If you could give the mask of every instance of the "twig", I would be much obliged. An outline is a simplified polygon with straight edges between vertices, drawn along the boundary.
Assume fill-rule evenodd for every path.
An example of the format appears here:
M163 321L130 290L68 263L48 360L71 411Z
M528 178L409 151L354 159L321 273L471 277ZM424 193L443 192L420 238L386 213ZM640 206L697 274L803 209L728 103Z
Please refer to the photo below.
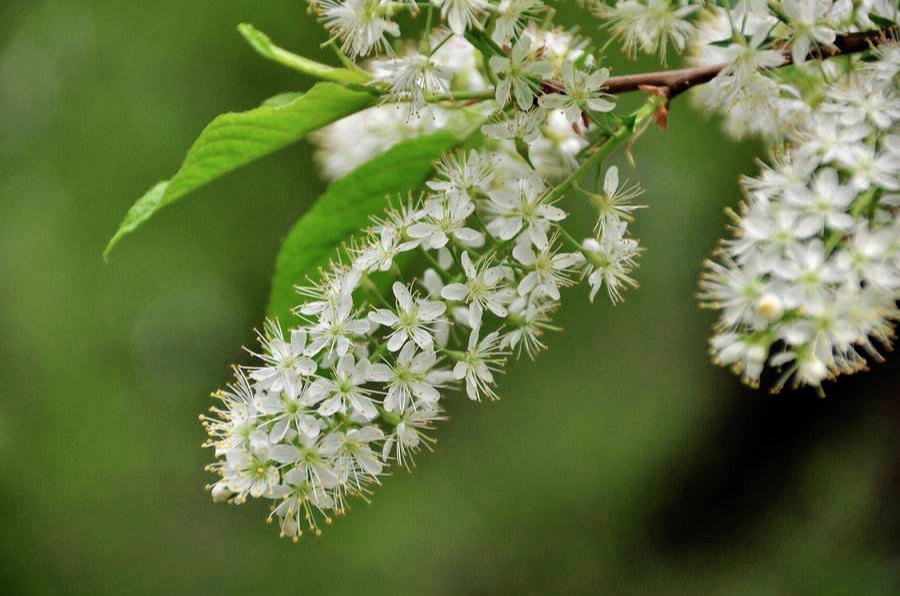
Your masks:
M666 94L670 99L693 87L710 81L730 64L726 62L712 65L611 77L605 82L603 90L610 94L618 94L655 88L664 89ZM838 35L831 46L820 46L813 49L808 55L809 59L814 60L862 52L877 46L890 39L896 39L898 35L898 27L888 27L879 30ZM542 92L549 93L561 91L564 87L559 81L545 80L542 84ZM793 63L789 49L785 49L783 67Z

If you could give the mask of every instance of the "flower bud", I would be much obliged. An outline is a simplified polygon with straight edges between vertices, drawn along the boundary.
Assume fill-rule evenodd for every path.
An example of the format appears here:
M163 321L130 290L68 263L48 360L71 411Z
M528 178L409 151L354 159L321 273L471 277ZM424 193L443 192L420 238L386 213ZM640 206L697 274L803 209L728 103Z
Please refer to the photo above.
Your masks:
M773 321L779 319L782 315L784 311L784 306L782 301L778 296L773 293L765 293L757 300L754 306L757 313L768 321Z

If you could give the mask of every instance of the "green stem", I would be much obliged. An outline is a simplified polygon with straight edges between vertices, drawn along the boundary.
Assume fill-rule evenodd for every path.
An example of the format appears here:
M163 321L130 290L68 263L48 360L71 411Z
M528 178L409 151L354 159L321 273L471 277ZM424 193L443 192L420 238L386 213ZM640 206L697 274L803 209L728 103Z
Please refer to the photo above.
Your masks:
M432 53L430 45L431 45L432 21L434 7L430 3L426 9L426 18L425 31L422 42L423 54L430 56Z
M429 50L429 55L432 56L451 39L455 36L451 33L447 35L439 42L433 47Z
M585 251L581 244L562 226L558 226L561 235L565 243L569 245L571 249L585 254Z
M457 91L449 93L429 95L425 98L427 102L432 103L446 101L484 100L493 99L496 91L493 87L483 90L473 90L475 91L465 90Z
M604 141L596 149L571 175L547 194L544 200L547 203L553 203L572 188L576 182L590 170L600 165L603 161L615 148L634 135L640 133L652 117L664 99L658 96L651 96L646 103L637 110Z

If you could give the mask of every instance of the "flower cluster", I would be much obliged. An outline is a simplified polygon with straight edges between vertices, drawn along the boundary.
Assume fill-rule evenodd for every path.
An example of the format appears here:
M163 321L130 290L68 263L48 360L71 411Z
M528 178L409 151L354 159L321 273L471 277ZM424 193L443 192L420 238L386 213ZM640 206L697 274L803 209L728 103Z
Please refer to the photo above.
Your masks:
M837 35L871 30L881 24L897 21L897 4L888 0L850 2L838 0L784 0L768 3L755 0L742 0L729 9L716 6L705 7L699 13L690 49L694 63L701 65L728 64L709 84L696 88L695 95L698 105L723 114L727 132L737 138L754 135L777 140L798 121L811 115L824 87L846 76L854 62L822 61L813 59L827 56L836 49ZM775 68L787 63L794 64L794 68Z
M496 399L495 381L509 354L534 354L544 346L541 339L560 300L560 290L587 274L594 292L605 281L612 296L626 277L616 271L608 244L625 244L620 232L629 210L620 199L615 167L609 170L605 192L596 196L614 207L606 210L600 243L562 247L560 223L567 213L554 204L538 173L499 177L486 153L474 151L446 156L422 198L391 210L367 231L366 239L349 248L348 263L335 263L320 282L298 289L307 299L296 310L304 322L285 335L278 324L269 322L261 336L256 366L236 369L236 382L217 396L222 404L203 420L219 461L209 467L222 478L211 488L214 498L239 503L250 497L274 499L273 511L285 536L298 537L304 525L318 532L318 523L344 511L346 496L365 494L392 461L409 466L411 454L432 441L427 432L441 415L440 402L450 388L462 384L470 400ZM380 289L389 272L403 264L406 281L394 281L388 294Z
M297 289L303 298L295 311L303 323L285 332L277 322L266 323L253 367L237 367L234 384L217 394L220 403L204 421L218 460L208 468L221 477L211 488L214 499L241 503L250 497L274 500L270 519L278 519L282 535L297 539L305 526L318 534L320 523L344 512L348 495L366 495L391 464L412 465L412 454L433 442L428 431L441 416L441 402L451 390L462 387L470 400L497 399L496 380L510 355L537 354L565 287L586 278L592 300L603 285L614 302L634 280L629 276L639 252L636 241L626 237L637 187L620 186L616 167L609 168L597 192L585 191L600 215L594 236L580 243L560 226L568 216L559 203L563 193L554 184L572 175L580 151L609 139L615 123L605 119L615 104L602 90L609 71L595 67L583 41L566 31L538 26L534 20L545 8L538 0L443 0L426 9L448 27L424 31L418 42L365 63L373 86L384 94L385 103L330 126L315 136L325 175L336 178L398 141L437 128L482 130L481 148L447 154L439 163L423 194L387 211L314 283ZM385 36L399 31L392 19L399 11L422 12L420 4L375 0L321 1L313 6L351 58L389 49ZM459 105L457 97L476 97L474 105ZM489 32L480 23L491 14Z
M439 18L452 34L462 36L473 30L483 31L485 22L490 22L490 41L499 46L508 45L518 37L527 24L547 11L544 0L435 0L419 2L412 0L308 0L311 10L319 14L323 25L340 42L342 51L353 58L391 51L389 37L395 38L401 35L397 18L405 12L415 17L425 10L429 13L429 20Z
M746 199L735 219L734 238L724 242L715 260L709 262L701 286L701 301L721 313L711 344L714 362L733 367L749 385L758 385L766 364L785 371L773 387L778 390L787 382L819 388L824 379L866 367L865 355L880 359L876 343L890 348L900 281L897 212L900 183L898 65L898 42L884 37L876 50L838 60L819 60L839 51L840 38L897 24L898 5L888 0L782 0L774 2L744 0L731 4L661 0L619 0L614 6L600 5L598 10L627 49L664 53L668 44L680 51L687 46L697 66L724 65L713 79L693 92L702 108L722 114L726 131L736 138L755 135L774 142L772 165L743 183ZM883 35L897 35L885 28Z
M337 178L403 139L440 128L480 131L470 149L444 156L424 191L384 213L316 279L299 288L298 325L286 331L275 321L264 327L254 366L235 368L235 379L204 421L217 461L208 467L220 477L210 488L214 499L240 503L251 497L271 500L283 536L295 538L346 511L348 496L365 496L394 463L410 467L413 454L433 441L429 431L442 416L442 400L459 387L472 400L497 399L496 381L510 355L537 354L565 287L586 279L591 301L603 288L614 303L636 282L631 276L641 250L628 231L640 189L621 181L616 167L599 170L605 155L665 112L666 94L655 94L635 113L621 117L608 90L610 73L585 39L551 25L551 12L541 0L317 0L309 2L344 57L385 102L321 130L316 136L318 158L327 178ZM723 312L713 344L715 361L736 366L747 382L757 382L765 364L786 367L796 382L818 386L826 376L862 367L860 348L875 352L871 337L886 343L897 316L900 156L897 44L884 44L868 63L858 60L814 70L803 62L835 41L837 32L870 27L885 10L878 2L833 2L744 0L726 11L703 1L620 0L613 5L588 2L628 52L682 50L695 38L698 60L729 63L710 84L705 101L732 109L727 121L735 132L776 132L787 141L762 175L745 183L747 200L736 220L736 237L725 244L703 281L703 302ZM560 199L573 190L587 198L599 215L591 237L579 242L562 226L569 216ZM407 43L400 39L400 14L418 19L424 14L425 29ZM587 172L596 172L594 190L577 185ZM790 59L796 65L782 79L772 73ZM768 121L758 126L748 115L756 110Z
M879 359L876 342L889 347L898 313L896 302L900 293L900 224L896 218L900 200L900 94L898 88L900 45L888 44L880 48L877 62L859 65L858 69L826 89L813 114L785 133L787 138L760 175L743 181L746 199L735 219L734 238L725 242L703 278L701 298L722 313L711 345L715 362L733 366L746 382L757 385L766 363L786 370L775 386L776 391L790 378L794 384L818 386L827 378L862 369L867 365L863 353Z
M613 109L614 103L599 90L609 74L607 69L577 68L576 63L587 62L586 41L561 29L543 29L531 24L521 28L519 40L508 57L495 52L486 63L479 50L464 38L442 30L433 31L428 38L431 51L422 53L406 45L401 56L371 59L364 65L372 73L374 85L385 85L385 102L325 127L312 137L317 146L315 156L326 178L335 180L403 140L439 130L465 131L486 118L491 120L483 129L488 138L486 143L495 157L496 167L521 171L525 165L519 158L524 146L532 165L550 180L557 180L570 173L576 164L576 157L588 144L587 125L582 120L584 113L603 114ZM556 75L562 85L557 93L541 93L538 101L538 84L544 78L551 79ZM474 94L484 100L472 105L461 105L454 99ZM533 74L525 77L510 76L509 69L524 68ZM497 91L492 91L491 78L498 79Z

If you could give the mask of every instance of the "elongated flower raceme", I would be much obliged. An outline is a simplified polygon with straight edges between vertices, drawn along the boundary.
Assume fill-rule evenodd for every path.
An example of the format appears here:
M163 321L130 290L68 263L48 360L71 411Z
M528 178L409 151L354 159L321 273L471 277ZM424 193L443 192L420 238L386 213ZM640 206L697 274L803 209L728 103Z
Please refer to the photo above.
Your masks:
M277 520L283 535L296 539L305 528L318 534L320 525L345 512L350 496L366 497L393 463L411 467L413 454L432 443L431 428L442 416L442 400L457 392L472 400L497 399L496 383L509 357L539 352L564 288L587 279L593 297L603 285L618 300L635 263L636 241L626 238L632 207L622 200L617 168L610 168L593 198L601 216L594 237L580 243L560 226L568 218L554 185L575 173L577 153L589 143L586 124L571 117L574 109L607 113L614 105L597 90L609 73L575 65L583 47L576 37L521 26L518 59L527 73L559 74L573 88L584 89L573 103L537 101L538 84L528 82L503 112L491 100L467 110L462 121L485 120L481 148L451 153L436 164L436 174L422 194L377 217L362 239L350 243L343 254L317 282L299 288L297 313L305 323L287 331L272 321L263 328L254 366L235 368L235 383L217 395L220 403L204 421L218 460L209 468L221 477L211 488L214 499L240 503L251 497L272 500L271 520ZM418 76L394 78L392 68L406 68L406 58L391 58L389 63L369 63L378 80L388 81L390 102L421 104L428 97L402 85L423 84L428 94L439 89ZM381 113L413 126L420 117L390 103L355 116L356 139L376 134ZM614 136L597 134L593 151L604 154L653 113L645 108ZM332 153L347 139L342 128L332 127L318 136L324 152ZM468 90L487 89L488 70L476 70L456 79ZM438 70L453 72L453 63L436 52L430 55ZM455 47L470 56L475 47L461 39ZM630 186L627 201L638 194ZM506 67L494 60L497 72Z
M818 387L827 377L864 367L866 353L879 358L878 344L889 347L900 285L897 210L900 205L900 147L897 43L885 36L867 38L871 46L851 46L841 34L875 30L897 15L879 2L835 3L740 1L727 10L706 2L650 0L587 3L630 53L639 49L661 55L688 47L701 65L723 63L693 79L659 78L655 85L614 78L586 39L551 25L552 11L540 0L435 0L428 2L373 0L320 0L310 3L345 62L384 101L318 132L317 157L327 178L338 178L403 139L439 129L469 133L467 147L443 156L423 190L373 218L371 227L347 243L324 272L298 288L296 313L301 323L287 330L277 320L265 323L251 366L236 367L233 384L216 394L218 404L203 419L216 460L208 469L219 477L210 487L214 500L241 503L252 497L268 500L282 535L294 539L345 512L352 497L366 498L394 464L411 467L414 454L433 443L432 430L449 395L463 395L474 401L498 399L497 382L510 358L540 352L565 288L586 281L590 300L603 290L616 303L637 283L632 274L642 249L629 232L641 188L624 180L616 167L601 168L604 158L618 145L636 137L653 119L664 126L669 99L692 85L710 81L698 102L726 113L726 127L735 135L756 134L777 141L770 165L744 183L745 197L730 237L708 265L702 285L701 301L721 314L712 343L714 361L734 367L748 383L757 384L766 365L783 369L781 381ZM591 237L578 241L568 230L568 195L585 198L598 213ZM615 114L614 91L648 90L648 101L632 114ZM401 13L427 23L411 44L396 43ZM819 59L847 50L866 55L823 66ZM585 173L594 173L593 187L581 187ZM749 115L766 114L760 124Z
M301 292L314 298L297 309L307 322L285 334L276 323L268 323L261 337L257 366L236 369L235 384L218 394L221 404L204 421L219 461L209 468L222 476L212 488L213 497L239 503L251 497L276 500L273 512L285 536L297 537L305 526L317 532L319 523L344 512L346 496L367 494L392 461L409 465L411 455L432 441L428 431L441 416L441 400L459 386L471 400L497 399L495 385L510 354L536 353L560 295L559 288L570 285L591 267L590 251L577 246L561 249L559 224L567 213L547 201L548 192L537 173L524 175L484 168L489 156L475 151L450 155L440 166L441 175L429 184L430 190L414 206L392 211L368 231L367 240L354 246L346 263L336 263L322 280ZM385 292L379 288L380 275L415 256L405 275Z

